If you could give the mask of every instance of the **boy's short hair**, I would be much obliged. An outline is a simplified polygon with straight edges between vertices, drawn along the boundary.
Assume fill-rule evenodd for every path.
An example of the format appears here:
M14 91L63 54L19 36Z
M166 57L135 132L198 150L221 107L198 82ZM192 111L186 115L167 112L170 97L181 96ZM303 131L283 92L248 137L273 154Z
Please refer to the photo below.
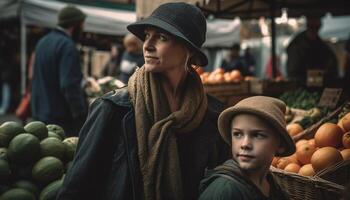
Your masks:
M229 144L231 144L230 138L231 132L231 122L234 116L238 114L245 113L252 114L257 116L263 119L273 127L279 135L281 140L282 147L284 147L284 152L280 153L277 152L276 156L287 156L291 155L295 152L296 148L294 143L292 139L288 133L286 129L286 122L284 117L286 106L284 102L278 99L272 97L262 96L254 96L242 100L235 105L223 111L220 115L218 121L218 125L219 131L223 139Z

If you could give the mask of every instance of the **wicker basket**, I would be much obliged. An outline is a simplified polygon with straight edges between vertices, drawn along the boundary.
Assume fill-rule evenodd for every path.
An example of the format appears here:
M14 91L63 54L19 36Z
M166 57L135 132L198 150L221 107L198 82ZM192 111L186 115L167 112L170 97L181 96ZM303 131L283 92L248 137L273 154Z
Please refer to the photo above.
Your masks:
M292 137L295 142L299 141L301 139L309 139L313 138L316 132L320 126L331 119L336 116L341 112L343 107L346 104L343 104L343 105L339 107L332 112L330 113L319 121L311 126L300 133Z
M320 171L314 176L317 176L328 181L334 182L334 183L345 186L345 185L350 183L350 160L345 160L343 161L338 163L321 171Z
M344 186L328 181L316 176L312 177L308 177L299 175L295 173L286 172L277 168L271 167L271 171L277 183L289 194L291 199L298 200L331 200L340 199L342 195L343 189L344 191Z

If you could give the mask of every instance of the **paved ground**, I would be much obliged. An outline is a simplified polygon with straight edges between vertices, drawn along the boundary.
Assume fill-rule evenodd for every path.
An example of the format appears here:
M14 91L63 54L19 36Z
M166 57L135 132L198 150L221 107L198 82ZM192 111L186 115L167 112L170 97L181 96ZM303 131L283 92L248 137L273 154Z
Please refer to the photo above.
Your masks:
M6 114L4 115L0 115L0 124L4 123L2 122L10 121L14 121L21 122L21 120L17 118L14 114Z

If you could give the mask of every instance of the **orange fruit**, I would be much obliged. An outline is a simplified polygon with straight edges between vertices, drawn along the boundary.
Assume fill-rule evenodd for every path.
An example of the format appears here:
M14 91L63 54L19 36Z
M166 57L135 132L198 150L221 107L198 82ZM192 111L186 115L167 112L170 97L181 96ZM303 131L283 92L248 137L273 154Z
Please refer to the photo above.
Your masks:
M232 80L238 82L243 80L243 77L240 71L238 70L233 70L230 72L231 78Z
M338 147L341 145L343 132L339 126L335 124L331 123L326 123L322 125L321 125L315 134L315 143L317 147L324 147L329 146L337 148Z
M350 149L345 149L340 152L343 158L343 160L347 160L350 159Z
M341 120L342 126L344 130L344 132L346 132L350 131L350 113L346 114Z
M308 140L308 144L311 146L316 147L315 141L314 137L313 139Z
M298 164L294 163L291 163L287 165L284 169L285 171L289 172L298 173L300 169L300 166Z
M311 162L312 166L316 173L339 162L343 160L343 158L341 154L336 148L332 147L324 147L315 151L311 158Z
M303 165L300 169L298 173L299 174L305 176L311 176L315 175L315 172L311 164L305 164L307 165Z
M293 154L289 156L284 158L290 159L289 160L293 163L300 164L297 158L297 157L296 153Z
M296 148L299 148L299 146L302 146L300 145L308 143L308 140L304 139L302 139L296 142Z
M290 136L294 136L298 134L303 131L303 129L301 125L297 123L291 123L293 124L288 124L286 128L288 133L289 133Z
M278 157L274 157L271 164L272 166L277 167L278 160L281 158Z
M293 162L289 159L285 157L281 158L280 158L277 163L277 168L282 169L283 169L289 164Z
M224 74L225 72L226 71L222 68L216 68L212 73L216 74L216 73L220 74Z
M312 156L313 154L316 150L316 148L308 143L307 143L300 145L297 150L296 153L298 161L303 164L309 164Z
M337 124L342 130L344 133L346 132L342 124L342 119L340 119Z
M345 133L342 137L342 143L344 148L350 148L350 132Z

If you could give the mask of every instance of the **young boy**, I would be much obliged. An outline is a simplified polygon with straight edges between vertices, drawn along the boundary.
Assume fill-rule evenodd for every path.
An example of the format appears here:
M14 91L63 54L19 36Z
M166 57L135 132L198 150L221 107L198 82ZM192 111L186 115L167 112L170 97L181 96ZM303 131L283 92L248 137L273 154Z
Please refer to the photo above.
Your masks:
M293 141L286 131L286 124L284 116L286 107L284 103L276 98L261 96L254 96L241 101L234 106L227 109L222 112L219 117L218 124L220 133L224 140L231 145L232 153L232 159L228 160L222 165L213 170L208 172L206 178L201 181L200 190L200 200L215 199L226 200L250 199L248 200L259 199L276 199L280 200L289 199L288 196L273 179L272 175L269 170L272 160L274 156L287 156L295 153L295 145Z

